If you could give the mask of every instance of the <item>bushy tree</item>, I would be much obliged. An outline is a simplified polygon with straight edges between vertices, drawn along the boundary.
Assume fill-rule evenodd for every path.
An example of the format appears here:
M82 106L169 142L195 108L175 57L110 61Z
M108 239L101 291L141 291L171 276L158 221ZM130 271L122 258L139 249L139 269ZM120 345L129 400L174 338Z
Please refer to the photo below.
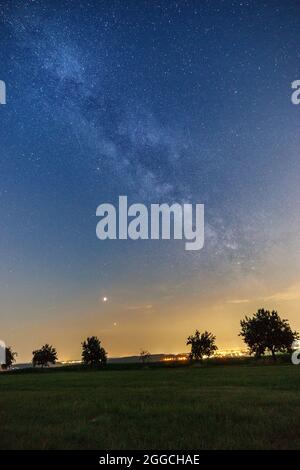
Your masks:
M191 346L191 351L189 356L191 360L201 361L204 356L209 357L214 354L214 352L218 349L215 343L216 338L213 334L206 331L204 333L200 333L197 329L194 335L189 336L186 344Z
M149 351L145 350L141 350L140 353L140 358L139 356L140 361L144 364L150 361L151 357L151 355Z
M32 360L33 366L49 366L49 364L55 364L57 360L57 353L55 348L50 345L46 344L41 348L41 349L33 351L33 358Z
M249 348L249 352L257 357L263 356L267 350L272 354L273 359L276 360L276 353L281 352L287 352L291 351L292 345L295 340L299 339L299 334L295 331L293 332L287 320L285 319L281 319L277 312L278 311L268 311L261 308L251 317L246 316L240 323L241 325L241 330L240 335Z
M15 358L17 355L17 353L12 351L12 348L7 346L5 349L5 364L2 364L2 369L9 369L16 360Z
M97 367L105 365L107 361L107 354L105 350L101 345L100 340L96 336L92 336L87 338L82 344L82 362L86 365L93 367Z

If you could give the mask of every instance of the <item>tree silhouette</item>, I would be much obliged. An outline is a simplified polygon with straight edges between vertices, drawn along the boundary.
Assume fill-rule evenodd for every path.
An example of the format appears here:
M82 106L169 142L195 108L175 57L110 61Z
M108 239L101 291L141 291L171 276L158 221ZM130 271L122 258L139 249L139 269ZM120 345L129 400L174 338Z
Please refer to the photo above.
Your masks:
M271 352L273 359L276 360L276 352L287 352L291 351L293 341L294 341L300 338L298 332L292 331L287 319L281 319L276 310L271 312L262 308L257 311L251 318L246 316L240 323L241 329L240 335L249 348L249 352L257 357L264 355L266 351Z
M105 350L101 345L100 340L95 336L86 338L88 339L82 343L82 362L86 365L92 367L96 367L101 366L106 364L107 360L107 354Z
M206 331L204 333L200 333L197 329L194 335L189 336L187 340L187 345L191 345L191 351L189 356L191 360L201 361L205 355L206 356L209 357L218 349L215 343L215 337L213 334Z
M12 348L7 346L5 349L5 364L2 364L2 369L9 369L16 360L15 358L17 355L17 353L12 351Z
M151 357L151 355L149 351L145 350L141 350L140 353L140 358L139 356L140 361L144 364L150 361Z
M33 358L32 360L33 366L49 366L49 364L55 364L57 360L57 353L55 348L50 345L46 344L41 348L41 349L33 351Z

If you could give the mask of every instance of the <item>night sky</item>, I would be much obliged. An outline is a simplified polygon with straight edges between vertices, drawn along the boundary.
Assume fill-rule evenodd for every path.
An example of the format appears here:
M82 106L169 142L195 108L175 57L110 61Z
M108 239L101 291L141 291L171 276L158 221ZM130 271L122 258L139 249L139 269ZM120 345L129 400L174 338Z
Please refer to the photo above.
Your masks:
M291 103L291 83L300 77L300 3L296 1L73 1L51 1L0 1L0 79L7 83L7 105L0 105L0 337L19 352L19 360L30 360L32 350L48 341L57 348L60 360L80 358L80 343L88 335L98 335L110 356L137 354L142 347L153 353L186 351L185 338L196 329L207 329L216 335L219 348L240 347L239 319L260 307L277 308L282 316L289 319L293 328L300 329L300 157L300 107ZM205 247L200 251L186 252L183 241L101 241L96 238L96 207L103 202L117 203L118 195L127 195L130 203L205 203Z

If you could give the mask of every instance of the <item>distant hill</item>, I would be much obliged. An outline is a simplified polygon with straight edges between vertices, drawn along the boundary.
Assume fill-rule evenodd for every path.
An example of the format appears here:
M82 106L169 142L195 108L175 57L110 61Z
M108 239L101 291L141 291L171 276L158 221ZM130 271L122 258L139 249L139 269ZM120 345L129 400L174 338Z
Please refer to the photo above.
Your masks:
M177 354L179 355L171 354L166 354L163 353L159 354L155 354L151 355L149 362L158 362L166 360L178 360L178 358L186 357L186 354ZM127 356L125 357L114 357L108 358L108 363L140 363L140 356ZM67 361L57 362L55 366L50 367L58 367L63 365L80 363L80 360L73 360ZM32 363L18 363L13 366L13 368L18 369L23 369L32 367Z
M188 357L188 353L170 354L161 353L159 354L152 354L149 361L154 363L164 361L185 361ZM135 356L115 357L108 358L108 363L140 363L140 356L136 355ZM238 357L247 355L247 351L237 350L218 350L214 357ZM78 360L72 360L59 362L53 367L58 367L64 365L78 364L82 361ZM15 364L13 368L17 369L21 369L28 368L32 367L32 363L19 363Z

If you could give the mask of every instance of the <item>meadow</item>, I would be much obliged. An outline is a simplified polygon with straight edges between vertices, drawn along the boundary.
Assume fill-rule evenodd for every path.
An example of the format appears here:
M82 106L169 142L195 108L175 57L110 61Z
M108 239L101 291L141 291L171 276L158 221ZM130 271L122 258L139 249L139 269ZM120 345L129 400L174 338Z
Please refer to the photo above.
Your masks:
M300 367L285 364L275 365L246 365L237 365L166 367L108 368L102 371L58 371L34 373L0 373L0 449L198 449L300 449Z

